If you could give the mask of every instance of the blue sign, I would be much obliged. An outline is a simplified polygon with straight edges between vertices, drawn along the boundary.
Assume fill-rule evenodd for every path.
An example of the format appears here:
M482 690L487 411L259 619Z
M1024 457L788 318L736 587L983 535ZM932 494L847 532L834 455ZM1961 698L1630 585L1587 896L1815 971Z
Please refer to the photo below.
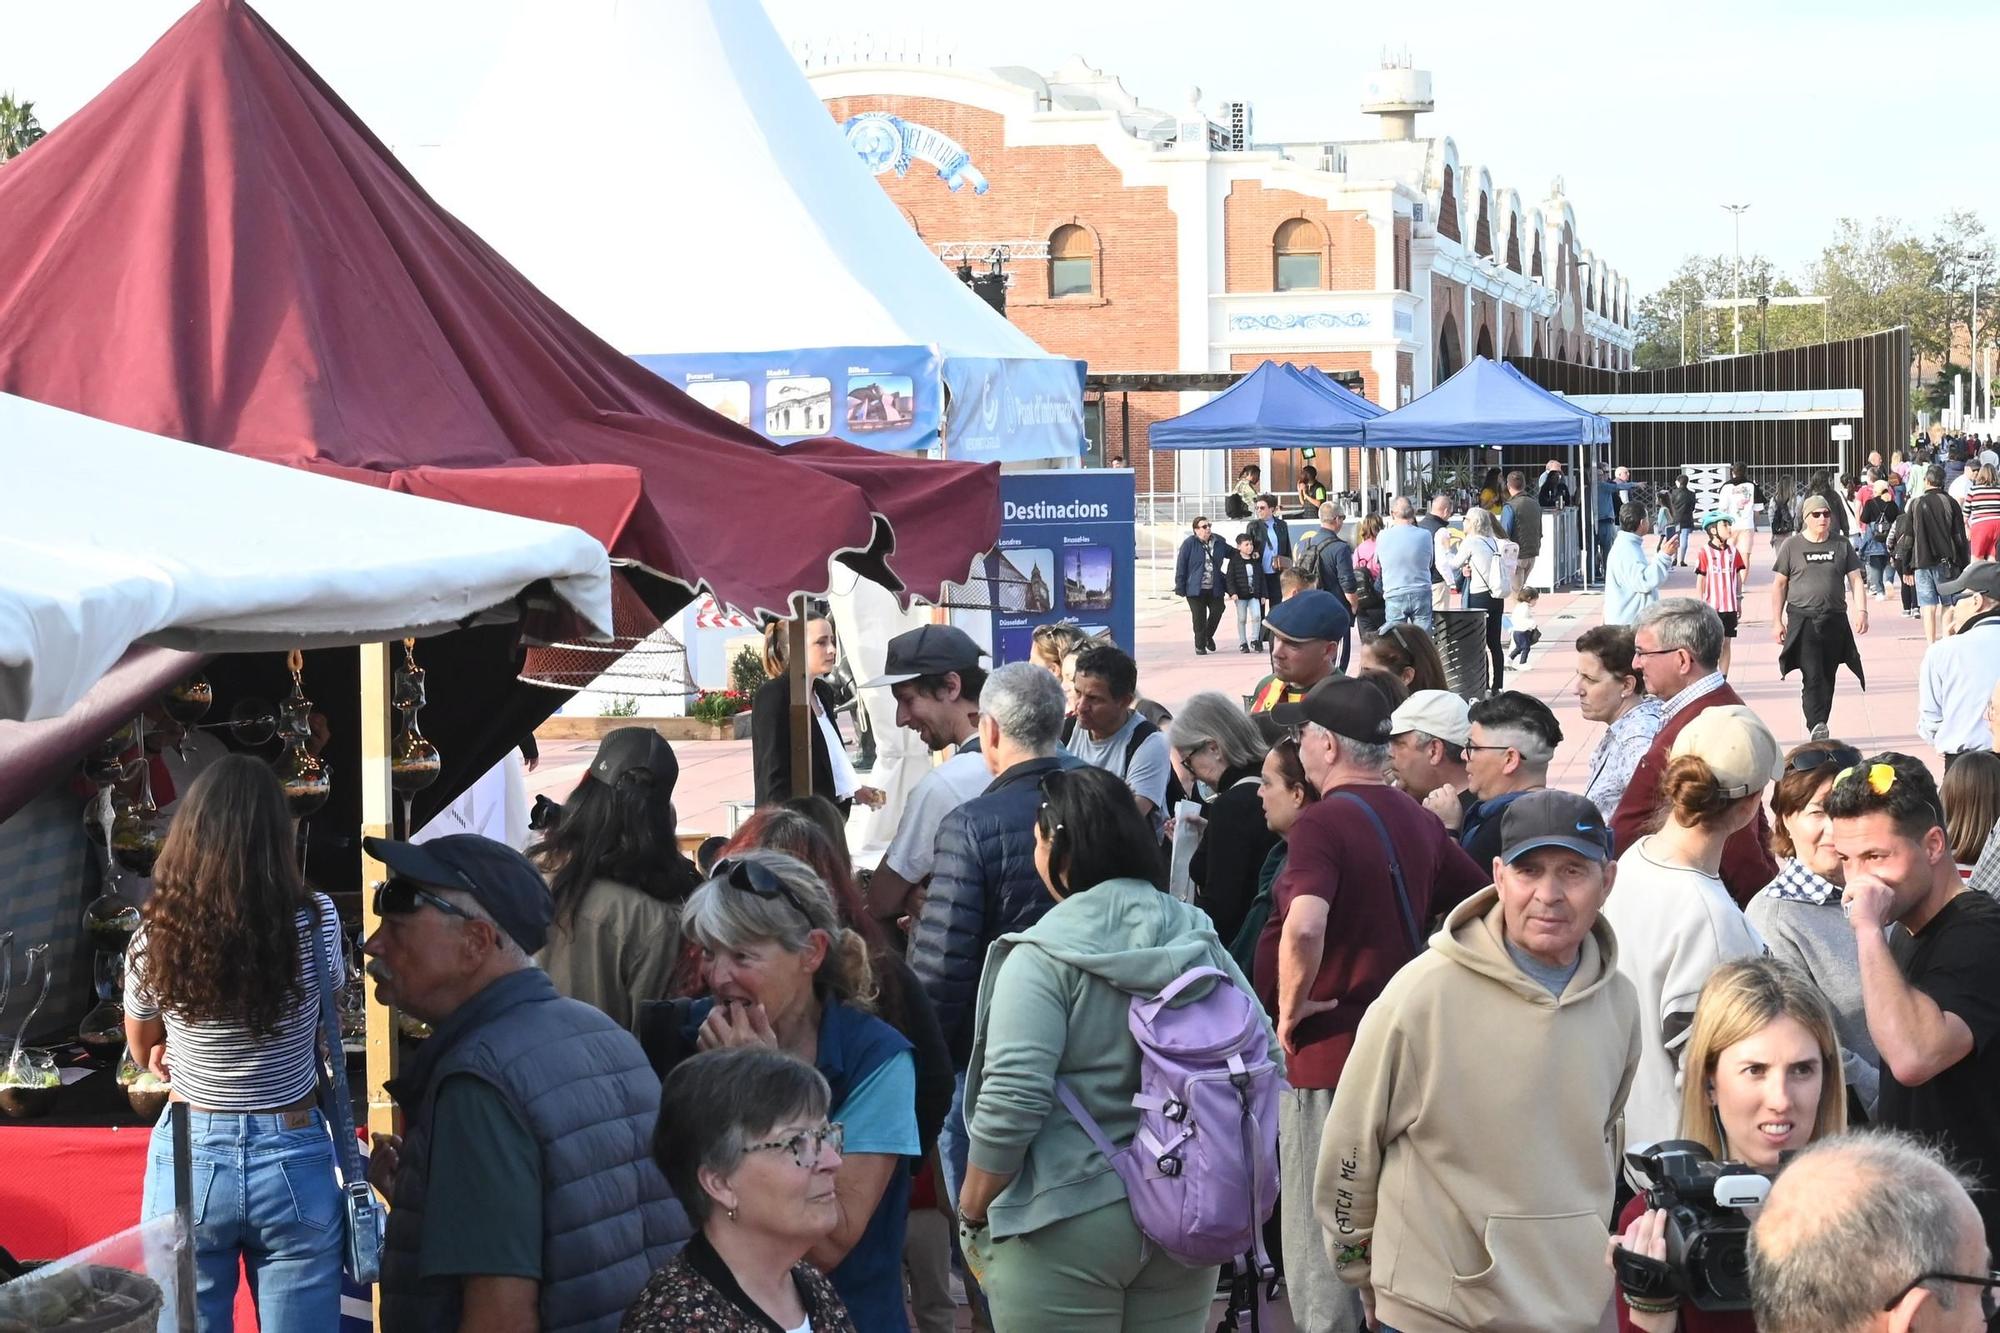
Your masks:
M988 569L995 609L994 665L1029 659L1033 629L1041 624L1069 622L1094 635L1105 635L1129 653L1135 652L1135 476L1127 469L1002 474L1002 533Z
M950 405L945 428L946 456L954 461L997 462L1079 458L1084 445L1082 402L1085 362L1053 358L953 358L944 364L944 380Z
M987 193L990 183L971 163L969 153L952 138L935 129L885 113L870 112L850 118L842 128L850 146L870 171L879 176L892 170L900 177L906 175L912 159L929 162L953 193L970 183L976 196Z

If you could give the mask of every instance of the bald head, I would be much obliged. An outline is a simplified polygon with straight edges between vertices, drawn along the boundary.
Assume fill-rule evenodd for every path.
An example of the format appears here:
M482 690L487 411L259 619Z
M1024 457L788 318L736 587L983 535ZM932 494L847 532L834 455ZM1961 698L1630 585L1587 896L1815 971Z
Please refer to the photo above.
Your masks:
M1784 1168L1752 1230L1750 1260L1753 1307L1759 1333L1844 1333L1907 1329L1921 1308L1931 1309L1930 1328L1980 1329L1978 1292L1945 1282L1903 1293L1918 1275L1934 1272L1984 1273L1987 1263L1983 1226L1964 1180L1932 1149L1905 1135L1878 1132L1843 1135L1814 1144ZM1883 1308L1904 1293L1892 1312Z

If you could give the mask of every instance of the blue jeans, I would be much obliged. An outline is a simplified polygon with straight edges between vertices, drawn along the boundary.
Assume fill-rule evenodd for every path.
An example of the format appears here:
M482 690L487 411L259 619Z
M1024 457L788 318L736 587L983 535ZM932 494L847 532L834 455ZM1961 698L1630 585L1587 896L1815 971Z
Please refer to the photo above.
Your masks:
M1918 567L1914 572L1917 599L1919 606L1949 605L1957 598L1947 598L1940 593L1939 583L1949 581L1942 566Z
M964 1117L964 1101L967 1077L966 1071L960 1070L954 1073L954 1091L946 1119L939 1133L938 1145L945 1192L950 1205L955 1211L959 1191L967 1172L969 1153L969 1136Z
M247 1274L261 1327L279 1333L295 1330L333 1330L339 1325L343 1249L343 1208L334 1177L332 1147L325 1122L316 1111L307 1113L309 1127L284 1128L284 1116L219 1114L191 1111L192 1187L199 1323L202 1333L232 1333L239 1258ZM142 1204L142 1220L174 1211L172 1118L164 1114L153 1129Z
M1433 613L1429 586L1413 591L1404 591L1384 595L1384 627L1401 622L1414 623L1429 633L1433 628Z

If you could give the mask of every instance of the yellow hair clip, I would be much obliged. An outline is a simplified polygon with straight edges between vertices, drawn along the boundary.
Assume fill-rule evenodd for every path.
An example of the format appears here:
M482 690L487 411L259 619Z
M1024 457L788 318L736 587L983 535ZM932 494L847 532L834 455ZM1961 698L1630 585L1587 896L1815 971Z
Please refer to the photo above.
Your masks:
M1871 765L1853 765L1841 772L1836 779L1836 785L1841 785L1858 775L1863 775L1871 791L1877 795L1886 795L1893 788L1897 775L1893 766L1886 763L1876 763Z

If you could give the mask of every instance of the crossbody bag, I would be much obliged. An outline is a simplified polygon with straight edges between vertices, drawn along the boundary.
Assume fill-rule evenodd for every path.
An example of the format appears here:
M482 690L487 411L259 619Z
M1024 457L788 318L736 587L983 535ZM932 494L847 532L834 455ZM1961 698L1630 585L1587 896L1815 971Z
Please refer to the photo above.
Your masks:
M314 930L310 954L320 996L321 1040L321 1066L316 1099L333 1142L335 1172L343 1204L345 1243L344 1271L351 1280L365 1286L378 1281L386 1221L361 1169L332 977L325 960L320 930Z
M1335 797L1352 803L1364 812L1380 837L1388 862L1396 897L1413 957L1423 952L1425 944L1393 840L1379 814L1363 799L1351 792L1339 791L1334 793Z

